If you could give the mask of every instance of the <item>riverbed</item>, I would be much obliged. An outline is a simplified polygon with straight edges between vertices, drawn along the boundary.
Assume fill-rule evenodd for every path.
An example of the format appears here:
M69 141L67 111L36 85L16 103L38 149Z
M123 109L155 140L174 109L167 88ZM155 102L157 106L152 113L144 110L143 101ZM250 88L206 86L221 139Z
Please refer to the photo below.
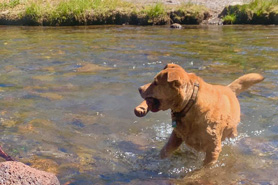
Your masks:
M47 27L0 26L0 142L4 150L19 161L39 169L55 173L62 184L177 184L181 183L208 184L269 184L278 182L277 172L278 168L278 86L278 26L187 26L183 29L176 30L163 26L136 27L132 26ZM186 71L195 73L209 83L226 85L243 74L254 72L262 74L266 79L239 96L241 107L241 122L238 127L239 137L223 142L223 150L216 165L209 169L201 169L204 153L199 153L183 145L171 158L162 160L159 157L159 151L164 145L172 130L169 110L156 113L149 113L146 117L137 118L132 111L142 100L137 90L139 86L149 82L168 63L176 63L184 67Z

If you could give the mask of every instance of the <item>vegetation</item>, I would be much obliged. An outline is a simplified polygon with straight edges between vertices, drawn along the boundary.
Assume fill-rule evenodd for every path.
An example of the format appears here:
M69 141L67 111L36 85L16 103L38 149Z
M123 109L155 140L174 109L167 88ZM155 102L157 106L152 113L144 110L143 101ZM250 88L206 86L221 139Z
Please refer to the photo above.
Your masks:
M20 9L20 13L17 20L29 25L75 25L98 24L135 24L139 25L168 24L172 22L187 24L198 24L208 15L208 11L205 7L190 4L175 6L167 6L161 3L159 3L152 5L144 5L140 6L120 0L50 0L46 1L40 0L26 0L24 1L14 0L7 3L1 3L2 10L7 9L11 11L14 9ZM2 24L0 18L0 24ZM10 19L15 19L14 17Z
M235 23L236 19L236 15L233 13L231 14L226 15L223 19L223 22L226 24L231 24Z
M41 7L36 3L32 2L27 8L26 6L25 15L27 17L28 17L33 20L38 20L42 15L42 7Z
M173 23L190 24L199 24L210 16L208 9L202 6L196 5L190 3L174 6L167 5L160 3L152 5L140 5L140 6L120 0L0 0L0 24L13 24L36 25L80 25L103 24L122 24L145 25L160 25ZM224 24L278 24L278 0L253 0L251 3L243 5L238 5L226 7L222 15Z
M238 24L278 24L278 0L253 0L250 4L231 6L227 7L225 16L223 17L224 23L231 24L235 23Z
M147 15L151 18L155 18L161 16L166 15L165 6L161 3L157 3L156 5L147 7L146 10Z
M171 16L171 20L174 22L179 23L186 24L186 22L194 22L199 24L202 20L206 20L210 15L207 10L208 9L203 6L196 5L190 3L186 4L183 4L176 8L176 10L172 11Z
M8 8L13 8L18 5L20 4L20 0L10 0L12 1L0 3L0 10L2 10Z
M141 11L141 14L146 14L146 15L148 18L148 23L154 23L165 20L163 21L169 22L166 16L167 16L167 14L166 10L165 5L161 3L158 3L152 6L150 6L144 7L146 8Z

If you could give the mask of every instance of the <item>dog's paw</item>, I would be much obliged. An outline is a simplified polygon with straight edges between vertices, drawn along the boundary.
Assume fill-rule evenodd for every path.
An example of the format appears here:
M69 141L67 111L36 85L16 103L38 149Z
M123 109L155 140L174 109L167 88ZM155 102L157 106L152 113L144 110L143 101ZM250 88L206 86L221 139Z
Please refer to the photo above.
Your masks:
M134 110L134 112L137 117L141 117L145 116L148 112L149 110L145 107L137 106Z

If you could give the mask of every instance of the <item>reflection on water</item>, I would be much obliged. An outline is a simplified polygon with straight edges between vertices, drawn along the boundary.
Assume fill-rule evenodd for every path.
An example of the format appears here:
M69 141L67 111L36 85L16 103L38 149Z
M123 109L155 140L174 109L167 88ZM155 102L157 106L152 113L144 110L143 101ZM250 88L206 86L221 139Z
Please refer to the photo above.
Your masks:
M12 156L34 167L56 173L62 183L77 184L173 184L183 183L204 184L268 184L278 181L277 175L278 165L278 118L277 114L278 48L278 27L267 26L187 27L181 30L172 30L165 27L156 27L102 26L100 27L42 27L0 27L0 122L1 138L0 143ZM169 112L151 113L143 118L134 117L133 108L141 101L137 88L151 80L157 72L170 62L178 63L188 71L196 73L210 83L227 84L243 74L251 72L261 72L266 78L264 82L254 86L251 90L240 95L242 111L242 121L239 125L239 137L233 140L223 142L223 150L217 164L211 169L200 169L204 156L183 145L171 158L162 160L158 158L159 151L167 140L171 129Z

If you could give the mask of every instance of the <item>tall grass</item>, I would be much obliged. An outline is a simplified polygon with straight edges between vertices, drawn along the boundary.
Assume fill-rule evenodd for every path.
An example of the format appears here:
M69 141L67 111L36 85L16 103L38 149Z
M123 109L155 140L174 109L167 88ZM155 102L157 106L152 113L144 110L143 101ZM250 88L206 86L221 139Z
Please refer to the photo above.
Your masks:
M271 23L272 19L269 15L274 16L272 15L278 14L278 0L254 0L248 4L232 6L227 8L227 12L226 16L223 17L224 22L229 24L234 23Z
M85 13L89 10L94 10L98 9L99 10L114 9L117 7L121 7L130 5L120 0L63 0L55 7L53 7L52 12L52 13L65 16L73 14L74 15L79 16Z
M43 14L43 8L39 5L38 4L38 3L33 2L27 7L26 7L25 11L25 15L30 18L34 20L38 20Z
M169 23L173 13L173 9L178 11L176 14L177 20L176 18L177 23L191 23L190 21L195 19L194 16L199 17L196 19L201 20L199 14L204 14L208 12L207 9L200 8L196 5L176 6L172 6L170 7L162 3L157 3L153 5L141 5L139 6L133 3L127 2L123 0L10 0L8 5L0 5L4 8L17 6L20 2L20 11L16 10L18 12L22 12L18 16L24 23L22 24L49 25L73 25L82 24L80 25L89 24L138 24L142 25L151 24L165 24Z
M159 24L161 22L166 22L168 21L167 16L167 11L165 5L161 3L157 3L153 5L149 5L145 7L144 8L144 9L137 13L139 14L146 17L147 21L146 20L147 24Z
M53 19L54 20L59 18L63 20L64 19L70 18L74 16L79 17L83 15L86 11L87 10L92 9L94 5L94 1L90 0L69 0L67 1L63 1L58 4L57 7L55 7L51 10L49 12L51 19Z
M59 24L60 23L66 20L74 19L77 20L85 19L85 17L88 13L93 11L94 13L97 11L102 13L110 11L116 9L117 7L121 7L121 8L130 6L130 3L127 3L120 0L63 0L59 2L54 5L49 4L37 3L33 2L28 4L23 14L28 17L32 17L36 19L40 18L40 17L44 16L45 19L51 22L55 22Z
M152 19L156 18L160 16L166 15L167 13L165 7L162 3L158 3L156 4L151 6L145 7L147 8L143 11L147 14L148 17Z
M278 0L254 0L250 3L245 5L242 5L241 10L242 11L246 11L250 10L252 11L259 16L260 15L263 13L268 12L269 12L276 6L278 6Z
M226 15L223 19L223 22L226 24L231 24L235 23L236 19L236 15L234 14L228 14L230 15Z
M7 8L13 8L20 4L20 0L11 0L7 3L0 3L0 10Z

